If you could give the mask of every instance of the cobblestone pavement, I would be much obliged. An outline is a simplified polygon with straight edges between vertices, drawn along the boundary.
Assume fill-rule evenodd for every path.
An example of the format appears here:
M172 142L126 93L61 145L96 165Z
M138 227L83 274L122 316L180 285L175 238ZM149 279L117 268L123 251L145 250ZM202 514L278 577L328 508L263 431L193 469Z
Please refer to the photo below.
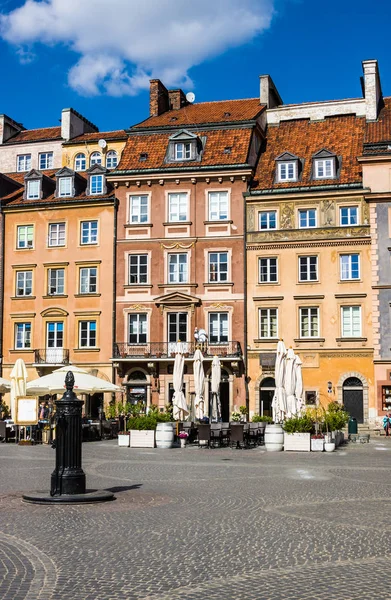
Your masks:
M260 448L248 450L212 449L137 450L117 447L115 441L83 444L84 465L88 488L110 489L116 493L116 500L107 504L76 506L46 506L21 503L21 492L32 490L48 490L55 452L47 446L24 447L0 444L0 600L234 600L384 599L391 598L389 575L391 566L389 514L391 510L391 442L383 437L363 445L351 445L333 453L266 453Z

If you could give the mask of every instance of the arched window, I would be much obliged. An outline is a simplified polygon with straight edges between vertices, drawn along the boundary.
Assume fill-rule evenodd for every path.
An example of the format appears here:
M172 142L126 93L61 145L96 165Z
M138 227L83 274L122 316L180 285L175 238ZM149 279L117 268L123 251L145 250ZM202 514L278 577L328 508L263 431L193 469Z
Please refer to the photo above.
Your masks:
M344 381L343 385L344 389L346 387L363 387L362 381L359 379L355 377L350 377Z
M86 158L84 154L82 153L78 153L75 158L75 171L85 171L86 169Z
M106 167L109 169L115 168L116 167L118 163L118 159L117 152L113 150L112 150L108 152L106 158Z
M98 152L94 152L91 154L90 161L90 166L92 166L96 164L99 164L99 166L102 162L102 157L100 153Z
M139 381L146 380L146 376L145 373L139 370L136 370L129 374L128 379L128 381Z

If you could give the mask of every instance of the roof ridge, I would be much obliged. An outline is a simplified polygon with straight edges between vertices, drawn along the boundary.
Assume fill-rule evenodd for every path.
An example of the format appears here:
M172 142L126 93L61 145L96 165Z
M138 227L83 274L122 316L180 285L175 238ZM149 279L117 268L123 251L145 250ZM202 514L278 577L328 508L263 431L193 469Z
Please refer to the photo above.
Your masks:
M61 129L61 125L54 125L50 126L42 127L31 128L27 128L17 133L21 133L29 131L36 131L44 129L50 129L57 128Z

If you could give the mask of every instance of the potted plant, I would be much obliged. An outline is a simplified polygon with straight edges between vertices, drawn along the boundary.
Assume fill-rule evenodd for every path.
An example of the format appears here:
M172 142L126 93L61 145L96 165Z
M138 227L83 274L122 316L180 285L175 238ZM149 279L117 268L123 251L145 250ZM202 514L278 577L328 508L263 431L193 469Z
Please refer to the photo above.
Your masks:
M286 420L283 426L284 430L284 451L310 451L311 447L311 432L313 429L313 421L305 412L303 415L299 415Z
M181 448L185 448L186 446L188 435L188 433L183 431L182 430L179 434L180 444Z
M129 447L130 445L130 432L128 431L122 431L118 432L118 446L123 447Z
M317 434L311 435L311 451L319 451L323 452L324 448L325 440L323 434L319 433Z
M231 421L234 422L240 422L241 418L241 413L239 412L235 412L235 411L231 413Z
M50 425L45 425L42 431L42 443L49 444L51 436L51 434Z
M241 421L245 423L247 422L247 407L244 405L243 405L239 407L239 411L241 415Z

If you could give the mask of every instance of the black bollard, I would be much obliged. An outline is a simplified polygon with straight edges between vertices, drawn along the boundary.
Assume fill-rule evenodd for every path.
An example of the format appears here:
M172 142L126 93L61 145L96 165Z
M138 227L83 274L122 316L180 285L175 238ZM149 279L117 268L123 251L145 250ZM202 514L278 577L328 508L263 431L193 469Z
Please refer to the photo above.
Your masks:
M73 391L74 383L74 375L70 370L66 376L65 380L66 390L61 399L56 401L56 463L55 468L51 476L51 488L50 495L55 496L81 494L84 494L86 490L86 479L85 474L82 468L82 407L84 402L78 399Z

